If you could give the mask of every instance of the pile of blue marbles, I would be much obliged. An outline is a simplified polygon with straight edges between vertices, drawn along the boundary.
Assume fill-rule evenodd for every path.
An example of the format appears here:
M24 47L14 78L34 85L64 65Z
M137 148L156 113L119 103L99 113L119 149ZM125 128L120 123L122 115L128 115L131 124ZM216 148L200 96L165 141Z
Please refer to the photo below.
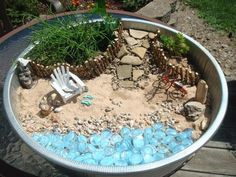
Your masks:
M192 136L192 129L187 129L179 133L174 127L164 126L163 123L157 123L152 126L144 129L132 129L124 126L120 131L120 133L113 133L109 130L105 130L98 134L94 134L89 137L85 137L84 135L78 135L74 132L70 132L65 135L51 132L45 133L35 133L32 135L33 139L48 150L53 152L62 157L72 160L92 165L113 166L126 166L150 163L156 161L166 158L183 150L193 143Z

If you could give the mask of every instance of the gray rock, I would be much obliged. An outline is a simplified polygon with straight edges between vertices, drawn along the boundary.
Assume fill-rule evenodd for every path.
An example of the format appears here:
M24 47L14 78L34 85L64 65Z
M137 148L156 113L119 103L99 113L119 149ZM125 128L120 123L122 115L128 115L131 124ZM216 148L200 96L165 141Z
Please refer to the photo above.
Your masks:
M138 56L142 59L143 59L146 53L147 49L143 47L137 47L133 49L132 52Z
M171 13L170 19L168 23L168 25L172 26L176 26L175 25L177 22L177 16L176 16L172 14Z
M136 81L137 81L139 77L141 77L144 73L144 71L142 70L133 70L133 80Z
M146 16L150 18L155 18L160 20L166 23L168 23L168 22L170 18L171 11L171 7L169 1L163 0L153 0L153 1L149 3L138 11L135 13L140 14Z
M129 32L131 36L137 39L141 39L148 35L148 32L139 30L130 29Z
M138 41L132 37L126 37L125 40L130 47L134 45L138 44Z
M123 45L120 49L120 50L117 55L118 58L124 57L123 56L128 54L128 50L127 50L125 45Z
M124 79L132 77L131 76L132 70L132 66L130 65L119 65L117 68L117 75L119 79Z
M187 103L184 106L184 112L187 117L188 118L193 121L197 120L199 118L204 114L206 107L205 105L199 102L195 101L191 101Z
M120 87L127 88L133 88L134 87L134 83L135 82L131 81L122 80L120 83Z
M140 65L144 62L138 57L136 57L131 55L127 55L125 56L121 59L121 63L124 64L128 64L136 66L136 65Z

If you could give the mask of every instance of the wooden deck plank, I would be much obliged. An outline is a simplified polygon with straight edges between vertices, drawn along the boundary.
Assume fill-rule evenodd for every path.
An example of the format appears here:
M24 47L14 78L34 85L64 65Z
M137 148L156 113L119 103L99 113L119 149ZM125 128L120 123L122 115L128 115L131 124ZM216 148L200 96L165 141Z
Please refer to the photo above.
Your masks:
M233 176L225 175L212 174L206 173L195 172L191 171L180 170L178 171L170 177L231 177Z
M184 170L198 172L202 172L206 173L223 175L236 176L236 159L232 152L228 151L230 150L222 149L210 148L202 147L200 151L195 154L197 155L185 165L182 169Z

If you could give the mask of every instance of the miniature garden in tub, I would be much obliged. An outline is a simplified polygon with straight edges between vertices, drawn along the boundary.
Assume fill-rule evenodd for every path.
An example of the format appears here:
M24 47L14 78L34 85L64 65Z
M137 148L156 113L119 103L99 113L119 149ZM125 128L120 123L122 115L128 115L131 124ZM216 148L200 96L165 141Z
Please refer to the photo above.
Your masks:
M210 114L207 95L208 87L206 83L191 64L188 55L189 49L183 36L179 33L172 37L162 34L157 29L155 33L133 29L124 29L122 24L111 18L103 20L105 21L89 23L78 22L78 25L72 25L67 22L64 26L54 28L53 24L36 33L34 40L38 43L18 63L18 75L22 88L17 89L18 99L18 108L20 120L24 128L32 137L36 141L50 151L68 159L94 165L113 166L123 166L143 164L161 160L179 152L189 146L199 138L208 125ZM85 82L85 86L81 86L80 92L76 95L65 101L58 91L56 87L51 87L51 83L61 76L68 74L69 71ZM76 29L76 38L68 32L65 38L63 29L68 30ZM86 31L92 30L89 36L81 35L81 31ZM49 77L56 73L60 76L53 79ZM81 45L85 39L89 46ZM59 42L63 43L62 47ZM94 33L95 37L91 37Z

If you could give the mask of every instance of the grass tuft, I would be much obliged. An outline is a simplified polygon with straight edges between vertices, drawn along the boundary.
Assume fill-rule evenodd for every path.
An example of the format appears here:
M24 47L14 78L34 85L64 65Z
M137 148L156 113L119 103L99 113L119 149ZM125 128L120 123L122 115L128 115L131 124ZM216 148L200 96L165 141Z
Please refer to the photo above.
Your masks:
M189 5L194 8L197 8L199 12L199 16L204 19L211 25L217 29L235 33L236 35L236 1L234 0L186 0Z

